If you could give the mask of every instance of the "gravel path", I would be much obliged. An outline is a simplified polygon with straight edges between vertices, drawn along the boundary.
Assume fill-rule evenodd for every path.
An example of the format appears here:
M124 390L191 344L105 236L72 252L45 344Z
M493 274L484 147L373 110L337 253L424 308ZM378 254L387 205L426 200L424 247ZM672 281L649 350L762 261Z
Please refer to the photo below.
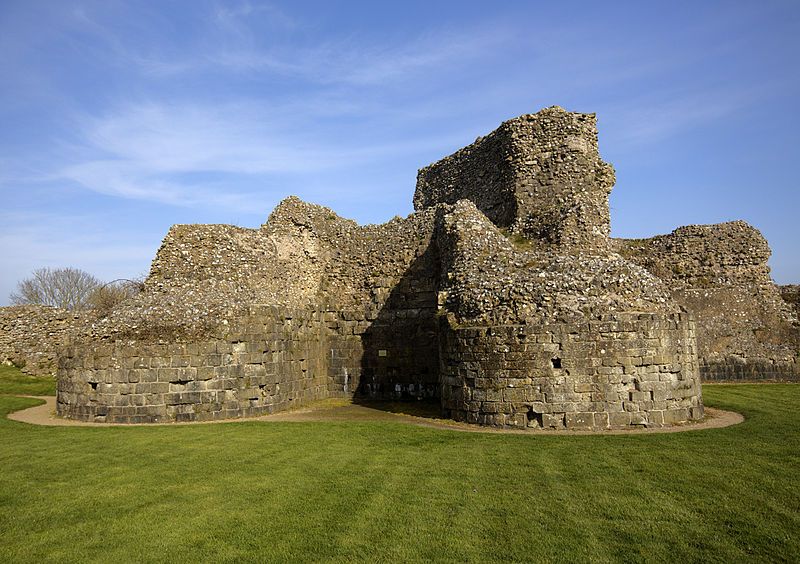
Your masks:
M500 429L475 426L432 417L390 412L374 407L349 403L340 400L319 402L304 408L256 418L203 422L152 424L143 424L147 426L160 425L193 425L217 423L234 423L242 421L285 422L393 421L420 426L468 432L491 433L505 433L535 435L597 435L601 434L630 435L658 433L670 433L728 427L744 421L744 417L738 413L711 408L705 408L706 417L700 422L650 429L646 428L625 430L593 431L569 431ZM55 396L24 396L45 400L44 404L12 413L7 418L16 421L35 425L56 426L92 427L111 426L133 426L129 424L96 423L68 420L55 416Z

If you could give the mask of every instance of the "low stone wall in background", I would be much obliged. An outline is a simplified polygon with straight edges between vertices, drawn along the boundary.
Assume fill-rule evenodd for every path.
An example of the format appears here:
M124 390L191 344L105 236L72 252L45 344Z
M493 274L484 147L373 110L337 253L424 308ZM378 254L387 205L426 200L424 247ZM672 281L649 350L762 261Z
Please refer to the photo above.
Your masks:
M797 293L791 286L779 287L771 280L768 262L771 252L767 241L758 230L742 221L710 225L693 225L681 227L668 234L645 239L628 240L618 239L613 242L616 250L628 259L642 266L663 280L671 290L673 299L692 313L698 324L697 335L701 377L709 381L732 380L800 380L800 328L798 324Z
M722 360L701 360L700 367L703 381L712 382L738 381L747 382L769 381L768 382L796 381L800 380L800 368L797 361L768 361L761 359L743 359L739 357L730 356Z
M0 307L0 363L12 364L21 368L24 373L36 376L54 376L57 368L57 352L70 338L75 331L91 323L96 317L91 311L83 312L76 312L39 305L25 305L21 306Z

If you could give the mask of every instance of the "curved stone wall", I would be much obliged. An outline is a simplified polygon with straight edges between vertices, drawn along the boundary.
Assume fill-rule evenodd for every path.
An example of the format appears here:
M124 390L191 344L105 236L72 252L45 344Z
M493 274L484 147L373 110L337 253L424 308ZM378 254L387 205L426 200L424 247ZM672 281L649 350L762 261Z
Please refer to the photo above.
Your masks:
M492 327L454 327L444 319L441 332L442 384L441 396L444 415L457 420L485 425L558 429L591 430L637 426L660 426L703 418L703 407L694 336L694 323L687 314L620 314L605 315L601 320L575 324L519 325Z
M329 373L327 360L330 353L325 328L324 315L319 312L287 309L265 306L252 306L248 316L231 322L217 337L188 342L111 341L68 347L60 357L57 397L57 409L60 416L85 421L127 423L146 423L205 420L256 416L283 410L311 401L336 395L343 388Z
M124 423L147 423L197 421L258 416L281 411L325 398L361 396L372 399L428 399L438 397L438 351L436 315L421 315L419 310L386 308L380 311L306 309L260 305L248 307L247 315L224 321L215 334L187 337L167 333L161 337L77 340L60 353L57 406L59 416L86 421ZM402 294L409 299L413 293Z

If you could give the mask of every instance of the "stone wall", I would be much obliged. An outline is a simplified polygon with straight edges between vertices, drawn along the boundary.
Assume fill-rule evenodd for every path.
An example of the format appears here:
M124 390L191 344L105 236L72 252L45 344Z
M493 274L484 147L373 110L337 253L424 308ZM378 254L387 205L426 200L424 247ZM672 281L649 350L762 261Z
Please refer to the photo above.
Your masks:
M290 232L297 225L303 226L324 261L317 300L332 311L345 311L348 318L338 330L336 339L348 342L348 349L360 355L355 367L347 369L353 392L358 396L375 399L434 398L438 396L438 372L437 319L438 255L432 239L439 209L434 208L403 218L396 218L385 224L361 226L295 199L282 203L262 229L266 232Z
M88 421L127 423L141 423L203 420L255 416L287 409L314 400L343 395L343 390L332 378L328 369L329 348L323 313L270 306L250 306L248 316L228 323L217 336L189 342L161 341L114 341L67 347L59 359L58 412L65 417Z
M292 199L281 205L258 233L207 226L173 229L162 247L138 305L127 304L99 326L91 336L81 335L61 359L58 404L61 415L84 420L124 422L186 421L262 415L331 396L388 399L440 399L447 415L485 425L558 427L599 428L665 424L699 417L703 410L699 388L690 384L698 369L687 319L676 314L657 278L616 255L562 255L548 248L518 248L469 201L443 205L382 226L359 227L339 220L319 208ZM295 229L293 236L313 251L304 255L318 274L305 272L306 280L319 280L315 290L307 282L286 284L294 298L311 296L309 307L250 306L242 316L231 308L214 329L195 321L224 310L209 290L220 288L217 280L235 280L242 292L271 289L271 281L258 288L250 278L226 277L215 257L236 244L225 237L246 240L259 236L275 239ZM155 304L150 315L178 291L194 295L196 307L175 317L146 318L145 304ZM603 318L596 312L632 308L653 313ZM192 331L177 326L176 319L185 319ZM301 247L292 247L291 254L302 259ZM490 326L465 328L463 324L477 322ZM272 258L279 253L260 242ZM261 268L248 259L246 269Z
M218 225L182 225L171 228L154 261L143 292L75 334L60 360L58 406L63 415L91 421L145 422L214 419L264 414L332 396L390 399L439 399L448 416L485 425L580 429L662 425L702 418L700 378L788 377L797 371L797 318L769 278L767 245L758 232L742 222L681 228L669 235L634 241L611 241L608 202L615 172L599 157L595 116L551 108L504 122L496 131L419 172L412 216L361 227L328 209L290 197L281 202L258 230Z
M760 232L742 220L714 225L695 225L678 228L670 234L646 239L614 241L615 246L620 253L662 279L670 289L674 299L693 313L698 325L697 336L701 375L706 380L782 380L799 378L800 331L797 322L797 314L786 302L771 278L768 263L770 248Z
M55 375L57 368L57 352L76 330L92 323L96 319L92 312L75 312L39 305L0 307L0 363L12 364L21 368L24 373L38 376Z
M669 296L668 290L661 280L615 253L575 254L536 246L514 245L468 200L456 204L444 217L437 240L442 258L442 278L440 346L442 391L441 400L446 416L483 425L545 428L596 429L628 427L632 425L658 426L703 418L694 323Z
M632 314L610 314L599 320L574 324L520 325L493 327L453 327L443 322L442 404L446 415L458 420L487 425L563 429L601 429L640 426L658 426L702 418L703 410L694 339L694 324L687 314Z
M794 309L796 315L800 320L800 285L783 285L778 287L778 289L782 298L788 305Z
M382 225L361 227L325 208L287 197L259 230L217 225L184 225L172 227L158 252L142 294L125 303L89 331L77 336L67 358L73 358L61 368L63 386L59 387L59 409L64 415L88 419L113 417L116 421L183 420L255 415L328 396L321 392L375 399L437 398L439 394L437 325L436 312L438 261L432 241L436 209ZM164 357L167 343L219 353L233 346L251 348L267 344L270 350L301 347L306 361L320 361L315 370L327 379L325 388L318 381L303 389L304 396L286 399L268 388L258 397L242 397L251 390L247 366L255 362L248 357L233 353L223 367L209 366L207 357L190 352L192 364L180 367L181 390L199 394L150 398L144 405L141 397L130 398L132 405L108 406L111 396L153 394L134 390L165 389L161 380L173 359ZM126 364L147 364L131 376L141 381L125 381L130 366L117 367L110 377L124 387L107 387L102 399L91 385L99 370L106 377L108 352L94 352L97 343L122 343L113 353ZM263 302L273 306L284 321L253 318L252 304ZM289 363L276 368L289 371L281 384L298 388L300 375ZM263 325L265 330L247 332L244 338L231 327ZM222 376L195 382L194 372L209 376L209 367ZM164 374L144 371L151 363Z
M677 228L672 233L645 239L615 239L616 250L628 258L640 264L659 277L668 281L672 288L699 288L738 285L748 285L773 289L774 285L769 275L770 271L767 262L771 254L768 243L759 231L742 220L710 225L690 225Z
M78 336L61 360L58 405L61 414L86 420L136 422L195 420L260 415L334 395L384 399L439 399L448 415L485 425L599 428L665 424L699 418L702 410L692 327L661 279L609 248L608 194L613 184L613 169L599 158L595 116L570 113L555 107L505 122L497 131L419 173L414 214L379 225L359 226L327 209L290 197L280 203L259 230L217 225L184 225L171 228L154 261L143 292Z
M441 203L453 204L462 199L470 199L495 225L523 234L530 239L562 246L606 250L610 231L608 197L615 180L613 168L601 160L598 150L596 120L595 115L568 112L557 106L529 115L525 115L505 122L495 131L453 154L419 171L414 199L415 210L420 210Z

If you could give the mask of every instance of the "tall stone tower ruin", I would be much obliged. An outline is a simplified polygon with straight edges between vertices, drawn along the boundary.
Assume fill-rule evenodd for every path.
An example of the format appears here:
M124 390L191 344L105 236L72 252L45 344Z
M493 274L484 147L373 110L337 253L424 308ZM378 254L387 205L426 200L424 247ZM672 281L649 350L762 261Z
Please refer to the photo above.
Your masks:
M569 248L607 250L610 233L610 219L608 198L615 181L614 168L601 160L598 150L596 120L595 115L568 112L559 107L552 107L535 114L525 115L505 122L495 131L453 154L419 171L414 200L414 209L419 210L441 203L453 204L462 199L470 200L497 226L542 242Z

